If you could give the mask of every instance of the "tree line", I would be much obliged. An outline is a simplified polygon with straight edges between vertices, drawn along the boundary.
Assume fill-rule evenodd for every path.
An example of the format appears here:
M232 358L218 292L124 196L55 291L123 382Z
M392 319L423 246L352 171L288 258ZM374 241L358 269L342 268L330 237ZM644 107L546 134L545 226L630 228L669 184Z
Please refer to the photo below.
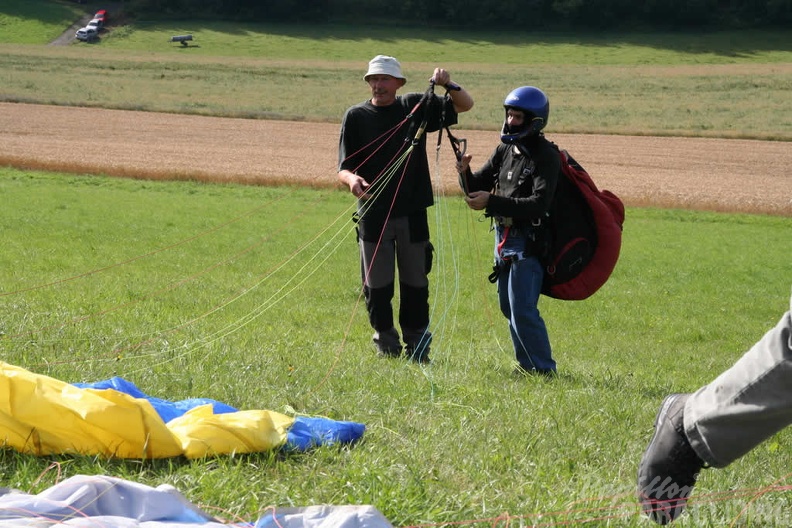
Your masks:
M387 0L127 0L126 9L139 13L193 17L211 17L248 22L357 23L419 24L425 26L503 30L608 29L668 30L673 29L727 29L777 27L792 27L792 0L403 0L399 1Z

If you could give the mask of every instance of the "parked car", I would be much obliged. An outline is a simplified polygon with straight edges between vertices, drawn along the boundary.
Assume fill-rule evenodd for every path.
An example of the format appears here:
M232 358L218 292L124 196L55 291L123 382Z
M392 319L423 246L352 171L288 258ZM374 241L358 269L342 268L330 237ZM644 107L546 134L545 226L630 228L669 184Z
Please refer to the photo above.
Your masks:
M103 26L103 21L102 21L98 19L92 19L87 25L86 27L94 27L97 31L97 32L101 30Z
M85 41L90 41L95 40L98 36L98 32L97 28L89 26L85 26L87 27L82 28L77 31L75 35L78 40Z
M97 20L101 20L103 25L106 24L107 20L107 11L103 9L96 12L93 18Z

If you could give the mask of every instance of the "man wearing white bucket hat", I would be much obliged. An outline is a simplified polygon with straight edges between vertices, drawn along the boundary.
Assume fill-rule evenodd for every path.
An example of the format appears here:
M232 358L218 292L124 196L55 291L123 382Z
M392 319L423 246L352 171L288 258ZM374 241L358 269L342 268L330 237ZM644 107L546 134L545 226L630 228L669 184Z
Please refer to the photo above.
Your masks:
M457 123L457 114L472 109L473 99L464 89L451 81L450 72L437 67L428 81L447 90L448 97L442 97L432 92L397 95L397 91L407 83L398 60L391 56L377 55L370 61L364 78L371 91L371 98L347 109L342 122L339 146L339 163L338 178L358 200L357 227L363 285L369 321L374 331L373 342L382 357L398 357L402 355L402 337L406 356L415 362L428 363L432 335L429 330L428 275L431 268L433 248L429 240L427 208L434 203L424 131L433 132ZM398 318L402 333L401 338L396 327L391 303L395 292L395 271L398 264L400 303Z

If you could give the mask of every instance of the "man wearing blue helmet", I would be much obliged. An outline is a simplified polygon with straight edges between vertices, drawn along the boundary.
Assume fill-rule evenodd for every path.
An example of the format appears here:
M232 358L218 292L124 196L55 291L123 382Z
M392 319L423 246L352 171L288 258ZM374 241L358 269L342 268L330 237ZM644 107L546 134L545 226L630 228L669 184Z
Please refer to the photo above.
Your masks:
M518 365L516 372L555 375L556 369L546 327L537 306L545 272L539 258L545 250L544 224L561 174L561 164L558 150L542 133L549 116L549 100L541 90L532 86L522 86L509 93L504 102L505 118L501 134L501 142L487 161L478 171L472 173L469 167L472 156L464 155L457 165L466 202L471 209L485 212L495 223L495 272L491 278L493 282L497 281L500 309L509 322L509 328Z

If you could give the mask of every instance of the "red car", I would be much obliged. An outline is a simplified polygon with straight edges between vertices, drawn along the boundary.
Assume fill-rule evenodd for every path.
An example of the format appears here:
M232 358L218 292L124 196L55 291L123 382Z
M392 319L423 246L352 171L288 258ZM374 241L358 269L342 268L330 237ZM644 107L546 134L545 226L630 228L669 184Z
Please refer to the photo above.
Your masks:
M101 21L103 25L107 23L107 11L105 10L101 10L97 11L93 18Z

